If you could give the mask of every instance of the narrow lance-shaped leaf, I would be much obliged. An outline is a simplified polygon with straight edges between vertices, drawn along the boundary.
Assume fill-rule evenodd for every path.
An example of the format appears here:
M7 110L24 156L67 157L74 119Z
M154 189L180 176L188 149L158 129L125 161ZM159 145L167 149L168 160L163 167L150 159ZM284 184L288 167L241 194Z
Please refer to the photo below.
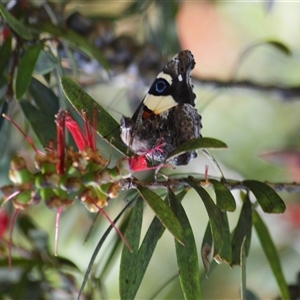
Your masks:
M22 110L25 115L27 120L30 124L42 145L47 146L48 146L50 141L54 139L55 139L56 135L54 119L48 118L47 119L47 115L42 114L37 108L27 101L21 100L20 103Z
M140 275L145 273L151 258L153 254L160 236L161 237L165 230L165 228L159 219L155 216L148 229L146 233L142 243L140 247L138 255L140 271ZM176 195L176 197L178 201L182 201L188 190L186 189ZM136 288L139 288L139 286L142 280L142 277L138 277L140 278L136 278Z
M241 300L245 300L247 299L246 296L246 257L245 248L246 236L245 236L242 241L240 251L239 250L240 254L241 270L241 281L240 288Z
M138 249L140 240L141 226L142 228L143 207L144 203L143 203L142 199L138 199L136 202L131 214L128 225L126 230L125 237L132 249L132 253L124 245L121 258L119 279L120 299L134 299L142 278L144 274L141 273L140 262L141 262L138 255Z
M39 109L42 114L42 115L46 116L47 119L54 124L55 116L57 113L59 109L59 99L51 89L43 84L38 80L34 78L32 78L29 88L29 91L34 100L36 105Z
M213 243L211 229L210 222L209 220L204 234L204 235L201 247L201 253L202 261L204 266L205 272L207 278L210 270L210 259L213 246Z
M168 205L155 193L147 188L138 185L137 188L138 191L143 198L148 204L166 228L180 243L184 244L183 237L183 229L178 219Z
M4 76L7 74L4 74L5 69L7 66L9 64L12 50L12 40L11 36L8 36L2 45L0 49L0 58L1 56L0 63L0 76Z
M224 184L223 184L219 181L212 179L208 180L211 182L214 188L216 196L216 203L218 207L222 210L227 211L235 211L236 207L236 203L234 198L232 194Z
M230 232L228 219L227 212L223 211L220 210L220 212L222 220L222 229L223 227L222 234L224 240L223 245L223 246L219 254L215 254L215 260L219 262L223 262L224 261L228 263L231 263L232 257L231 241L230 236L231 238Z
M3 4L0 3L0 13L9 26L19 35L23 38L27 40L29 40L33 38L32 34L28 30L25 25L24 25L20 22L7 11Z
M245 238L244 246L245 254L247 258L249 252L251 239L252 227L252 208L250 200L247 194L246 196L245 194L244 201L238 222L234 231L231 244L232 244L232 260L231 264L234 265L238 265L241 263L240 259L241 255L240 251L244 240Z
M185 299L190 299L192 300L201 299L200 278L198 258L196 245L192 229L187 216L180 202L176 197L172 190L169 188L168 194L169 202L172 209L179 220L183 228L184 238L184 246L175 240L175 246L176 250L177 260L179 275L181 286Z
M246 180L242 183L251 190L255 196L257 200L264 212L271 213L283 213L285 210L285 204L283 201L273 189L266 184L258 181L252 180Z
M252 214L253 223L263 250L266 256L273 273L278 285L282 299L289 300L290 296L289 292L282 270L278 254L272 239L270 235L266 226L256 210L253 210L253 216Z
M36 44L28 49L23 56L20 61L17 72L15 84L15 88L16 98L19 99L22 97L27 90L31 81L33 71L40 52L42 48L42 44Z
M185 180L190 186L194 188L201 198L204 204L207 211L209 217L212 234L214 245L214 258L218 260L229 262L231 261L231 254L230 235L227 217L215 204L209 194L191 177Z
M87 115L92 116L95 109L97 110L98 115L98 119L96 131L97 131L99 135L109 142L112 146L123 154L127 155L127 148L121 139L120 135L119 124L110 115L105 109L86 93L86 92L70 79L62 75L61 79L61 83L63 91L69 101L80 115L83 109L87 112Z
M199 149L218 148L218 149L223 148L227 148L227 145L223 142L219 140L211 138L204 137L202 138L192 139L184 142L173 151L170 153L166 159L167 160L171 159L171 158L186 152Z

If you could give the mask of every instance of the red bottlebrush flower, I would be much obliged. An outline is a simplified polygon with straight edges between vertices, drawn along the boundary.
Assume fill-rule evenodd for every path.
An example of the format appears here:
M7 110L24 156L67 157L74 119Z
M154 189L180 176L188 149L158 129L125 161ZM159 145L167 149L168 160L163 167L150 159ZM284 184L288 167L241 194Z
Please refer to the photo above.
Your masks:
M90 120L88 117L85 110L82 111L82 116L84 120L84 125L85 135L87 142L88 146L94 151L96 150L96 132L94 128L96 128L97 122L97 112L94 108L93 115L93 122L92 126Z
M79 150L82 151L86 145L87 144L84 136L78 124L73 120L69 114L66 114L65 124L67 128L71 134Z
M3 237L7 231L9 227L9 218L5 211L2 209L0 209L0 238L4 238Z
M28 171L24 161L24 166L12 168L12 173L16 190L6 195L6 199L13 199L16 209L11 224L9 250L9 266L11 261L12 232L19 210L25 208L32 203L32 197L31 188L35 189L34 195L38 195L46 204L50 208L56 209L55 233L55 255L57 255L59 227L59 222L61 214L64 208L73 203L69 198L69 194L72 193L71 198L73 200L73 193L78 191L78 196L83 198L84 188L91 192L95 191L95 199L91 198L87 206L89 208L93 206L94 211L99 210L115 229L123 240L128 248L131 249L122 234L101 208L107 204L107 197L111 196L116 196L120 188L117 181L125 177L119 172L125 172L127 177L132 174L131 170L138 171L148 169L145 155L132 158L123 158L127 161L121 167L114 170L106 168L108 163L101 155L96 148L96 131L94 130L96 123L96 109L93 115L92 124L85 111L81 114L84 120L84 127L83 131L71 117L68 111L60 110L57 114L55 119L56 127L56 150L53 141L46 150L46 153L41 153L34 145L32 141L21 129L16 123L7 116L3 116L14 125L16 126L36 152L35 161L35 165L40 172L36 174L32 174ZM108 182L100 181L101 187L105 190L106 194L101 192L99 185L95 185L93 175L90 179L86 186L81 180L81 175L86 173L91 176L96 172L103 172L108 173ZM65 136L65 128L69 130L80 151L75 151L71 148L66 147ZM24 191L23 184L28 184L29 188ZM104 199L99 199L100 192L104 195ZM116 179L109 173L116 174Z
M85 112L83 112L84 126L84 131L82 131L78 124L73 120L68 112L65 112L65 124L67 128L71 134L79 150L82 151L88 146L89 147L94 151L96 150L95 141L95 132L92 126L91 125L90 121ZM95 117L93 117L93 123L95 123Z

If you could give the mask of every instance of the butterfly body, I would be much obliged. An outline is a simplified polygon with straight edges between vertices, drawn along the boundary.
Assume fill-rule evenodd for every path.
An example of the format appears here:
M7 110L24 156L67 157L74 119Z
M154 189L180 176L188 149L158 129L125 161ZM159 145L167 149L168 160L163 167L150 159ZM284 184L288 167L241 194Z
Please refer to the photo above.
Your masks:
M121 137L125 144L129 146L133 153L142 154L149 152L149 158L159 162L165 161L166 157L182 143L187 140L201 137L201 117L194 106L195 96L191 79L190 72L194 68L195 62L192 53L187 50L179 53L168 63L158 75L149 90L143 101L137 109L132 118L123 117L121 121ZM180 155L172 159L172 163L176 165L182 165L186 164L193 158L197 156L196 151L191 151ZM161 143L161 147L154 148Z

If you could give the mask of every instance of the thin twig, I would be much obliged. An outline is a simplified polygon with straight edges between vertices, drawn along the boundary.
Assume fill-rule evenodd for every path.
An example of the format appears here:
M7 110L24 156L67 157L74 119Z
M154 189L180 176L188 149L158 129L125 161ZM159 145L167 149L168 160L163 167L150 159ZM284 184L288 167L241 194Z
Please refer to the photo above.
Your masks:
M122 190L128 190L134 188L138 185L141 185L150 189L166 188L167 189L170 185L174 188L182 188L189 187L188 183L183 180L185 179L175 179L169 178L169 180L153 181L142 181L135 179L127 179L122 181ZM293 182L291 183L270 182L266 181L264 183L271 187L274 191L279 192L297 193L300 192L300 183ZM227 179L222 183L230 190L244 190L248 189L243 183L242 181ZM208 177L208 183L203 176L203 178L199 179L199 184L207 188L212 186L210 183Z
M287 101L296 100L296 98L300 98L300 86L280 86L272 84L268 85L265 85L247 80L241 81L237 81L233 80L225 81L215 79L203 78L194 78L194 82L196 82L202 85L209 86L218 89L222 88L247 89L256 91L261 92L265 92L273 94L279 98Z

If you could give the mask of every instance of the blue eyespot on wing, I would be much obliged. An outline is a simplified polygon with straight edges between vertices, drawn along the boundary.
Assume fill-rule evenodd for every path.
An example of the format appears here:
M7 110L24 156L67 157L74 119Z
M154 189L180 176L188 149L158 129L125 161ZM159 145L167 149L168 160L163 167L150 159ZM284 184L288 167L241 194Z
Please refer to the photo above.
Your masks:
M162 78L157 78L152 85L148 93L155 96L162 96L169 95L170 93L170 88L169 90L170 85L166 79Z
M157 79L155 83L155 88L156 92L161 94L167 87L167 85L165 81L166 80L161 79Z

